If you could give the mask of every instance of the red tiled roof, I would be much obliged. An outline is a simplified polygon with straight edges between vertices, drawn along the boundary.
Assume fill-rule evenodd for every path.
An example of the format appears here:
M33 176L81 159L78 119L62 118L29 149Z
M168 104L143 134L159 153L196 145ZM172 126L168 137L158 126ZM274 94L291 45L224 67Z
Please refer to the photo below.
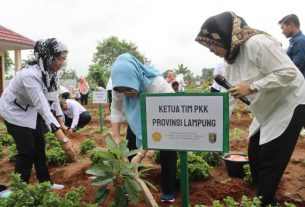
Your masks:
M19 34L4 27L0 25L0 40L6 41L23 45L28 46L33 46L33 48L35 43L34 41Z

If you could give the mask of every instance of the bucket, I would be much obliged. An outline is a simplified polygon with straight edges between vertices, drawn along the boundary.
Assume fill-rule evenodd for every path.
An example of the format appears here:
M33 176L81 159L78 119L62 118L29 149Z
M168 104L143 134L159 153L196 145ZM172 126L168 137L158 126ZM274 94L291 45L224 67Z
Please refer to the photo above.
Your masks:
M243 167L244 165L249 163L248 158L248 156L244 154L228 154L224 156L223 155L223 160L224 160L228 175L231 177L242 178L244 178L245 175Z

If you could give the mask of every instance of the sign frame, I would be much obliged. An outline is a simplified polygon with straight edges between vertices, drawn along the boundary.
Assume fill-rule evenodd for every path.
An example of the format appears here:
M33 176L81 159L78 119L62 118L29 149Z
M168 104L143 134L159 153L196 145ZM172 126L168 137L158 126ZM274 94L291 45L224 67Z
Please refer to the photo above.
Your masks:
M182 152L193 151L217 152L228 152L229 150L229 94L227 93L222 92L216 93L170 93L152 94L144 93L140 95L141 112L142 134L142 139L143 147L144 149L153 150L159 150L159 148L156 148L148 147L147 128L147 116L146 110L147 112L146 106L147 108L146 98L149 97L170 97L168 98L175 97L184 97L186 96L192 98L190 97L207 96L219 96L223 97L223 104L222 102L223 112L222 116L223 118L223 130L222 134L223 138L222 143L222 150L216 150L218 151L213 150L201 149L203 150L193 149L166 149L162 148L161 150L165 150Z

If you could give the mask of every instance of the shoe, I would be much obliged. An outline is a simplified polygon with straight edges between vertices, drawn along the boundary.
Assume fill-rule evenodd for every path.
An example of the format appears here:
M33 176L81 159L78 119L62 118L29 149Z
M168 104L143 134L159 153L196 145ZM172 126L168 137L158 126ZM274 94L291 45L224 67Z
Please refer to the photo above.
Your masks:
M305 129L302 129L300 133L300 136L304 137L305 135Z
M56 184L54 183L51 187L50 189L53 190L60 190L64 188L65 186L60 184Z
M175 201L175 195L172 193L169 194L163 193L161 197L161 202L167 202L171 203Z

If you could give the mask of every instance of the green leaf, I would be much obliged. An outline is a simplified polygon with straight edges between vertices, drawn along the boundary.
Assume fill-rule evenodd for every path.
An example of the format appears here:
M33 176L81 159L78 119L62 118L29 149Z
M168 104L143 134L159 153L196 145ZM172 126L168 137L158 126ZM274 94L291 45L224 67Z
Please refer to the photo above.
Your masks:
M106 176L104 177L99 177L92 181L92 185L97 186L105 186L109 183L114 181L113 180L114 178L110 176Z
M107 148L111 151L113 151L117 146L117 144L110 138L106 138L106 140Z
M89 174L97 176L105 176L106 174L106 170L105 172L106 166L102 164L98 164L96 165L95 165L91 167L87 170L86 171L87 174Z
M139 149L134 150L128 151L128 152L123 154L124 157L128 157L136 154L141 150Z
M100 203L104 201L107 197L110 191L107 189L105 188L107 187L101 187L103 188L99 188L96 193L95 200L95 202Z
M128 207L128 198L126 194L125 196L125 193L122 187L117 187L119 188L116 188L115 192L115 196L114 201L112 206L115 207Z
M124 184L125 187L128 193L130 201L135 204L135 203L139 202L139 192L142 190L140 186L135 180L128 178L126 178Z

